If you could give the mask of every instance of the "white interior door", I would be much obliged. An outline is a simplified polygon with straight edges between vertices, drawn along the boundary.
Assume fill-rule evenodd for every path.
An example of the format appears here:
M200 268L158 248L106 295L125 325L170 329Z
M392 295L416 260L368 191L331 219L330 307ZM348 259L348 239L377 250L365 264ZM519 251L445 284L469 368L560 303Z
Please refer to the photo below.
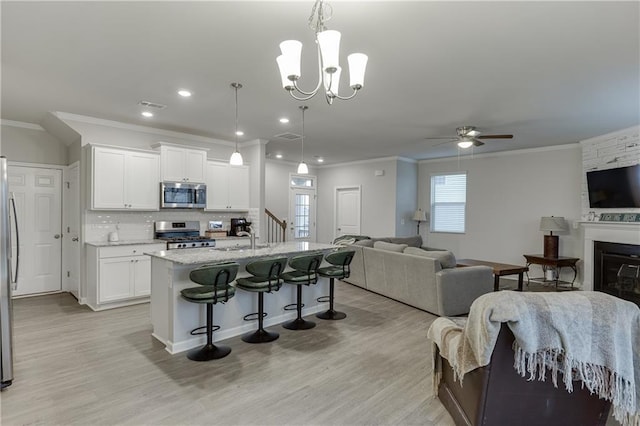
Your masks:
M360 186L354 186L352 187L340 187L336 188L335 217L335 233L334 238L344 235L360 235L361 219L361 190Z
M68 168L65 172L65 183L63 186L63 200L64 210L63 233L64 237L62 240L63 247L62 260L63 265L62 284L63 290L71 292L78 300L80 297L80 260L81 256L80 243L80 212L79 199L80 195L79 182L79 163L75 163Z
M61 220L61 170L9 165L8 173L9 189L15 198L20 241L20 268L17 287L14 296L28 295L56 291L61 291L61 255L62 243Z

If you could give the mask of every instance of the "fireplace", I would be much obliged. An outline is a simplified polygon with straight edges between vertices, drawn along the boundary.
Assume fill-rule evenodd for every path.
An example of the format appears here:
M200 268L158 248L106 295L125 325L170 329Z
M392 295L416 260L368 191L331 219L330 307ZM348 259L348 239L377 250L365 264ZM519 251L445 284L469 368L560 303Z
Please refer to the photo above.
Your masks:
M640 305L640 245L618 243L598 241L594 241L594 275L593 280L594 290L608 293Z

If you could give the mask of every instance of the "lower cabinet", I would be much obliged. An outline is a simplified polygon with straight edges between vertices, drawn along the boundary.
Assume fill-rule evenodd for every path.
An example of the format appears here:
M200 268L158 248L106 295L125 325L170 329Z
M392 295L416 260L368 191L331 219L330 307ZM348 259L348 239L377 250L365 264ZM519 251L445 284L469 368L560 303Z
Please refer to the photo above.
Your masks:
M87 245L88 278L87 303L93 310L99 310L131 304L144 302L149 300L151 285L151 258L143 253L163 250L167 247L163 244L146 244L144 245L130 245L98 247Z

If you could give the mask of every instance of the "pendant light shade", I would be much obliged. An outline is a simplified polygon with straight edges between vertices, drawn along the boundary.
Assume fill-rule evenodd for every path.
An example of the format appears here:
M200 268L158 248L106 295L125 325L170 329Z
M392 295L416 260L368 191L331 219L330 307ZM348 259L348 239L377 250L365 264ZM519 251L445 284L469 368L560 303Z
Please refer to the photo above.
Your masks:
M300 162L297 169L297 173L300 174L308 174L309 172L309 170L307 164L303 161L301 162Z
M236 151L231 155L230 160L230 164L233 165L238 166L242 166L243 164L243 159L241 154L237 151Z
M243 166L243 160L242 156L238 150L238 89L244 87L239 83L231 83L231 85L235 91L235 134L234 132L235 138L235 150L231 156L229 161L230 165L239 166Z
M301 161L298 166L297 171L298 174L308 174L309 170L307 165L304 161L304 148L305 126L305 119L304 121L305 112L308 108L308 106L303 106L298 107L301 109L302 113L302 144Z

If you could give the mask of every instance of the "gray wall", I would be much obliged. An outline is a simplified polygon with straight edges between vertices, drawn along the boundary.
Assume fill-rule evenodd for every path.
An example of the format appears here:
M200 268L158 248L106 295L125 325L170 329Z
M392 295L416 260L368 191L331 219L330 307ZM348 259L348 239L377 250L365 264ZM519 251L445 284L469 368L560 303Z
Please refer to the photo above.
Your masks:
M448 172L467 171L466 234L430 233L427 225L420 228L426 245L450 249L459 258L473 258L515 264L524 264L523 254L542 253L544 233L538 230L541 216L563 216L569 223L569 233L560 234L560 255L582 257L581 230L573 228L573 222L580 219L581 209L581 181L582 167L581 150L578 143L536 150L525 150L461 159L459 168L457 159L425 161L419 163L419 207L429 212L430 196L430 174Z
M284 219L289 222L288 214L289 204L289 177L290 173L295 173L297 168L297 164L271 160L267 160L265 166L265 207L271 211L274 215L280 219ZM309 173L313 174L312 169Z
M332 242L334 234L335 191L337 187L344 186L361 185L361 234L372 236L388 236L395 235L397 218L396 213L397 159L382 159L350 163L342 165L318 168L318 213L317 220L318 242L327 243ZM384 170L384 176L374 176L375 170Z
M418 186L418 166L416 161L409 161L401 159L397 163L396 205L396 218L395 222L396 228L395 236L410 236L416 234L416 227L417 223L412 220L414 212L417 208Z
M68 165L67 150L67 146L55 137L44 130L12 126L3 124L1 127L1 134L2 144L0 153L5 156L11 161L55 165Z

